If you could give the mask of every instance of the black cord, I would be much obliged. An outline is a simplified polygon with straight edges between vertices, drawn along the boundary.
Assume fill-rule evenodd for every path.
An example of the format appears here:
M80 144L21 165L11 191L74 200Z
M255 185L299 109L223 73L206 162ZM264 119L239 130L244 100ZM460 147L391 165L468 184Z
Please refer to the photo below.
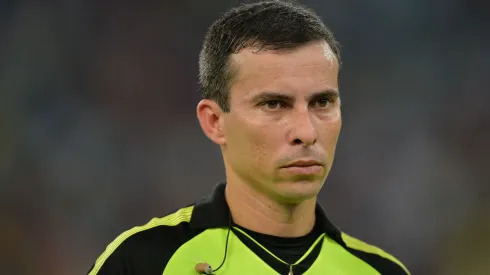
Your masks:
M221 268L223 266L226 259L228 246L228 242L232 224L231 212L229 215L229 219L228 230L226 239L225 248L224 257L221 264L220 264L218 268L214 269L213 272L215 272Z

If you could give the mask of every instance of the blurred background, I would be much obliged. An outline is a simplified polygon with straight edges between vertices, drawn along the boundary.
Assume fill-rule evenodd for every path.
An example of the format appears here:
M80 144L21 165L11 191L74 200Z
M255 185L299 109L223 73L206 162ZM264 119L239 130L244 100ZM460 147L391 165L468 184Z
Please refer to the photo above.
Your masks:
M221 0L140 1L80 0L1 0L0 5L0 271L6 275L48 275L85 274L110 241L125 230L161 216L208 193L225 176L219 149L203 135L195 115L195 107L200 98L197 82L199 50L206 30L217 17L238 2ZM340 77L344 122L335 162L320 199L335 224L348 233L385 249L403 261L415 275L490 274L490 1L480 0L311 0L300 2L315 9L332 29L343 46L344 65Z

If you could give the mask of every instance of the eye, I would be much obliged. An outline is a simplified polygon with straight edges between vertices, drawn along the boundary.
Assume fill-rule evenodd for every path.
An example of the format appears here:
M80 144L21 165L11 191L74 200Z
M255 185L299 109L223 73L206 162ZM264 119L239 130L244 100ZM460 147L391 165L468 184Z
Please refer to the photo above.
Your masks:
M270 100L262 103L262 106L266 106L265 107L272 110L284 108L285 106L286 105L282 102L278 100Z
M329 104L333 102L333 100L328 98L325 98L317 100L311 103L312 107L317 108L324 108L328 107Z

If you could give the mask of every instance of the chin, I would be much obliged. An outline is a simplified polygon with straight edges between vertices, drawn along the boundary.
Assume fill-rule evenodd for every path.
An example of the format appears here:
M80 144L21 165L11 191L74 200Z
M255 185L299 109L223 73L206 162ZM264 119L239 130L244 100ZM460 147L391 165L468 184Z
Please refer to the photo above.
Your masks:
M298 203L312 198L317 196L321 189L323 185L323 181L315 180L302 180L298 181L285 182L278 184L276 191L281 198L285 201L293 203Z

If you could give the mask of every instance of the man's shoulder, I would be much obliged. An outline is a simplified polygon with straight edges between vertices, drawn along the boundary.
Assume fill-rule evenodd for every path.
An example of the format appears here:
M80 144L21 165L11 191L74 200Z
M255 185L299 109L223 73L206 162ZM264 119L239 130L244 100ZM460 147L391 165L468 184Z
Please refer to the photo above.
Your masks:
M192 205L177 210L163 217L153 218L147 223L143 225L134 227L120 234L107 248L120 248L132 251L133 249L140 250L150 249L154 246L162 247L166 248L173 245L179 245L186 241L190 234L189 224L193 212L194 206ZM168 246L163 246L162 244L166 244Z
M153 271L162 271L165 266L176 250L191 238L197 233L190 229L189 224L194 209L194 205L190 205L165 216L160 218L154 218L144 225L134 227L122 233L113 240L106 248L104 252L100 255L91 269L88 275L134 274L135 271L139 274L157 274Z
M365 242L359 239L342 232L341 235L342 240L345 244L345 248L350 252L379 271L381 274L406 275L410 273L403 263L395 257L379 247Z

